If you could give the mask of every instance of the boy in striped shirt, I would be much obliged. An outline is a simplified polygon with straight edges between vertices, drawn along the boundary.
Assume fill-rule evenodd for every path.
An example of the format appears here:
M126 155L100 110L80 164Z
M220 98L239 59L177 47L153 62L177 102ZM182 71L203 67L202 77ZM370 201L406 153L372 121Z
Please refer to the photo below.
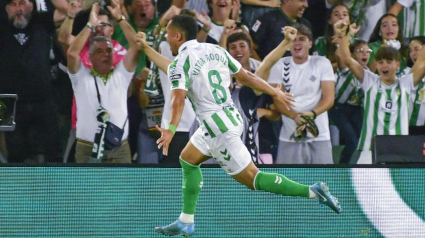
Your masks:
M410 92L420 83L425 74L425 52L421 51L419 56L412 69L411 73L400 78L396 78L396 72L400 65L400 56L397 50L390 47L383 47L377 51L376 56L378 75L366 70L355 60L350 56L349 47L348 36L345 35L347 24L341 21L335 24L335 38L339 46L339 53L342 62L348 66L350 70L359 81L365 93L364 108L363 125L358 147L358 150L361 151L358 163L365 164L372 164L371 144L372 138L376 135L408 135L409 117L408 109Z
M223 169L236 180L250 188L288 196L299 196L309 198L317 198L336 212L340 212L339 202L329 192L327 186L320 182L310 187L294 182L279 174L260 172L251 159L250 154L240 138L243 127L239 113L233 104L229 92L230 79L231 74L245 85L262 92L269 94L277 101L285 105L292 105L292 97L279 88L273 88L263 80L250 72L242 68L240 63L231 57L229 53L219 46L196 41L197 30L197 22L191 17L180 15L173 17L167 27L167 37L172 53L177 56L169 66L170 62L147 45L143 33L138 34L139 45L161 70L166 71L168 67L168 76L172 85L172 101L170 125L168 129L158 128L161 132L161 137L157 140L158 148L163 147L163 153L168 154L168 145L172 139L182 113L186 96L191 100L200 126L181 153L180 160L183 173L183 210L179 218L174 222L167 226L155 228L156 232L169 236L176 235L191 236L194 232L194 214L199 195L203 183L200 164L213 156Z

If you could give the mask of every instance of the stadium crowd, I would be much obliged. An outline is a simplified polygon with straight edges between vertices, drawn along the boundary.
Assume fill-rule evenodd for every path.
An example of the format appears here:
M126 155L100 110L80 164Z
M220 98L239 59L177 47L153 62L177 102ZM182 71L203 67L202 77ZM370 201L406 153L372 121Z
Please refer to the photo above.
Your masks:
M221 85L220 75L212 74L210 80L212 91L217 102L227 95L228 90L245 126L242 138L255 164L340 164L372 163L371 142L374 135L392 135L425 134L425 51L425 0L68 0L4 0L0 4L0 94L18 94L15 119L15 131L0 131L0 152L10 163L51 162L80 163L95 162L112 163L179 164L179 155L197 128L196 114L190 101L186 99L182 117L165 156L155 143L161 135L157 127L169 128L171 112L171 85L175 82L167 77L167 67L175 58L166 39L166 26L174 15L184 14L195 18L198 23L197 41L214 44L227 50L244 68L285 91L293 94L294 104L289 108L274 102L272 97L258 93L234 79L232 85ZM204 61L186 63L190 74L198 74ZM135 36L137 32L144 32L145 41L149 47L140 45ZM231 61L206 52L205 60ZM149 57L161 57L157 65ZM294 39L286 37L293 31L297 34ZM213 158L205 163L216 163ZM215 132L206 127L210 134Z

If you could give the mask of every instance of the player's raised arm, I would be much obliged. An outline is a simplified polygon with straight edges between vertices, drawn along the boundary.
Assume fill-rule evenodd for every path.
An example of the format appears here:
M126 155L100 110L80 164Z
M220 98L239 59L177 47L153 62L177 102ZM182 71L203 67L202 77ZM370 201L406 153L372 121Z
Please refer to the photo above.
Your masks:
M147 44L146 39L146 34L143 32L138 32L135 37L135 39L138 45L145 53L148 57L150 61L154 62L157 67L165 73L167 73L168 67L172 61L164 56L162 55Z
M287 26L283 28L283 32L285 36L283 41L272 51L266 56L255 72L255 74L261 78L266 80L266 82L269 76L270 72L270 71L273 66L285 53L291 45L295 39L297 35L297 31L294 27Z
M242 84L252 88L257 91L268 94L272 96L274 100L276 100L284 104L289 110L289 106L294 106L292 102L294 102L294 99L292 98L292 94L288 93L282 91L280 86L275 88L270 85L265 81L261 78L254 74L242 68L241 68L238 73L234 75Z
M348 24L341 20L336 23L335 22L334 29L335 34L334 36L334 40L339 46L337 50L338 55L343 64L347 66L360 83L364 82L363 81L364 75L364 69L355 59L351 57L351 54L349 48L349 38L351 37L346 34Z

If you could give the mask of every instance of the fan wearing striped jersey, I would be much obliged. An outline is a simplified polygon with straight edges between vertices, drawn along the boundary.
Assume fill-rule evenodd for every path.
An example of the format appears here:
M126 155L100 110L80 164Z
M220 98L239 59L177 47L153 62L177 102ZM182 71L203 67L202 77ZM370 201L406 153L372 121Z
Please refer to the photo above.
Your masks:
M409 126L409 134L421 135L425 134L425 77L419 84L416 89L416 90L412 92L411 97L411 104L409 108L410 121ZM412 62L416 62L420 51L425 43L425 36L417 36L413 37L409 45L409 55Z
M415 90L415 88L421 81L425 74L425 47L421 50L417 59L411 71L411 73L400 78L396 78L396 73L400 65L400 55L398 51L391 47L383 47L377 51L376 58L378 75L366 70L355 60L351 56L349 50L348 36L344 33L347 26L345 22L337 22L335 25L335 38L339 46L339 54L342 62L348 66L350 70L361 84L365 94L364 107L363 125L358 147L361 152L357 163L368 164L372 163L371 144L372 138L376 135L408 135L409 117L408 113L410 92Z
M362 105L364 94L359 82L346 66L338 62L339 67L336 73L337 81L335 91L335 102L333 107L329 111L329 117L340 131L340 136L344 138L344 148L339 159L341 164L348 164L353 154L356 150L360 136L362 125L362 118L363 110ZM370 56L371 50L366 42L361 40L355 40L350 46L350 50L352 57L358 61L367 70L367 63Z
M308 198L317 198L336 212L340 212L339 202L329 192L328 187L321 182L311 186L303 185L290 180L280 174L260 172L251 159L250 154L240 138L243 128L241 117L238 111L233 104L229 90L231 75L245 85L261 92L271 95L275 101L288 106L292 105L293 100L291 95L282 91L280 87L273 88L262 79L242 68L240 63L236 60L224 49L216 45L205 43L197 43L196 38L198 29L196 21L191 17L180 15L173 17L167 27L167 40L173 54L177 55L173 62L160 55L147 45L144 33L139 32L136 38L139 45L160 69L167 72L172 85L171 104L171 119L169 128L158 128L162 135L157 142L159 148L163 147L163 153L168 155L168 147L182 114L186 95L192 103L200 127L192 137L180 155L180 162L183 174L183 184L182 188L183 200L183 210L178 220L167 226L155 228L156 232L169 236L176 235L191 236L194 232L194 215L196 206L203 183L200 164L213 156L226 173L231 175L234 179L252 189L265 191L286 196L298 196Z

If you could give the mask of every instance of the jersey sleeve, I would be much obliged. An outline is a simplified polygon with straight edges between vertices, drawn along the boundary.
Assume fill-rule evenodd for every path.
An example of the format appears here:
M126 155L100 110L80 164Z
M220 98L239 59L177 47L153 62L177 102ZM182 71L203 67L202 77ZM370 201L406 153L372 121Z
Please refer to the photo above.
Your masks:
M234 74L238 73L241 68L242 67L240 63L235 59L223 48L222 49L228 60L228 65L230 72L230 74Z
M361 84L364 91L365 92L367 92L376 82L380 80L379 76L377 74L373 73L370 71L365 69L364 72L364 74L363 83Z
M169 79L171 83L171 90L178 89L182 89L187 91L189 89L190 81L190 77L189 73L190 67L190 59L189 55L183 54L185 55L180 55L176 57L174 61L169 65L167 74Z
M397 4L398 3L404 7L407 8L411 7L415 2L415 0L397 0Z
M400 84L410 92L411 91L415 91L417 86L414 85L413 74L414 73L409 73L400 78Z
M321 76L320 80L323 81L336 81L334 72L332 66L331 62L326 58L322 57L320 64L320 66L319 66L321 70Z
M75 91L75 89L78 85L79 80L83 79L85 74L86 68L81 61L79 70L74 74L73 74L68 71L68 74L71 81L71 83L74 89Z

